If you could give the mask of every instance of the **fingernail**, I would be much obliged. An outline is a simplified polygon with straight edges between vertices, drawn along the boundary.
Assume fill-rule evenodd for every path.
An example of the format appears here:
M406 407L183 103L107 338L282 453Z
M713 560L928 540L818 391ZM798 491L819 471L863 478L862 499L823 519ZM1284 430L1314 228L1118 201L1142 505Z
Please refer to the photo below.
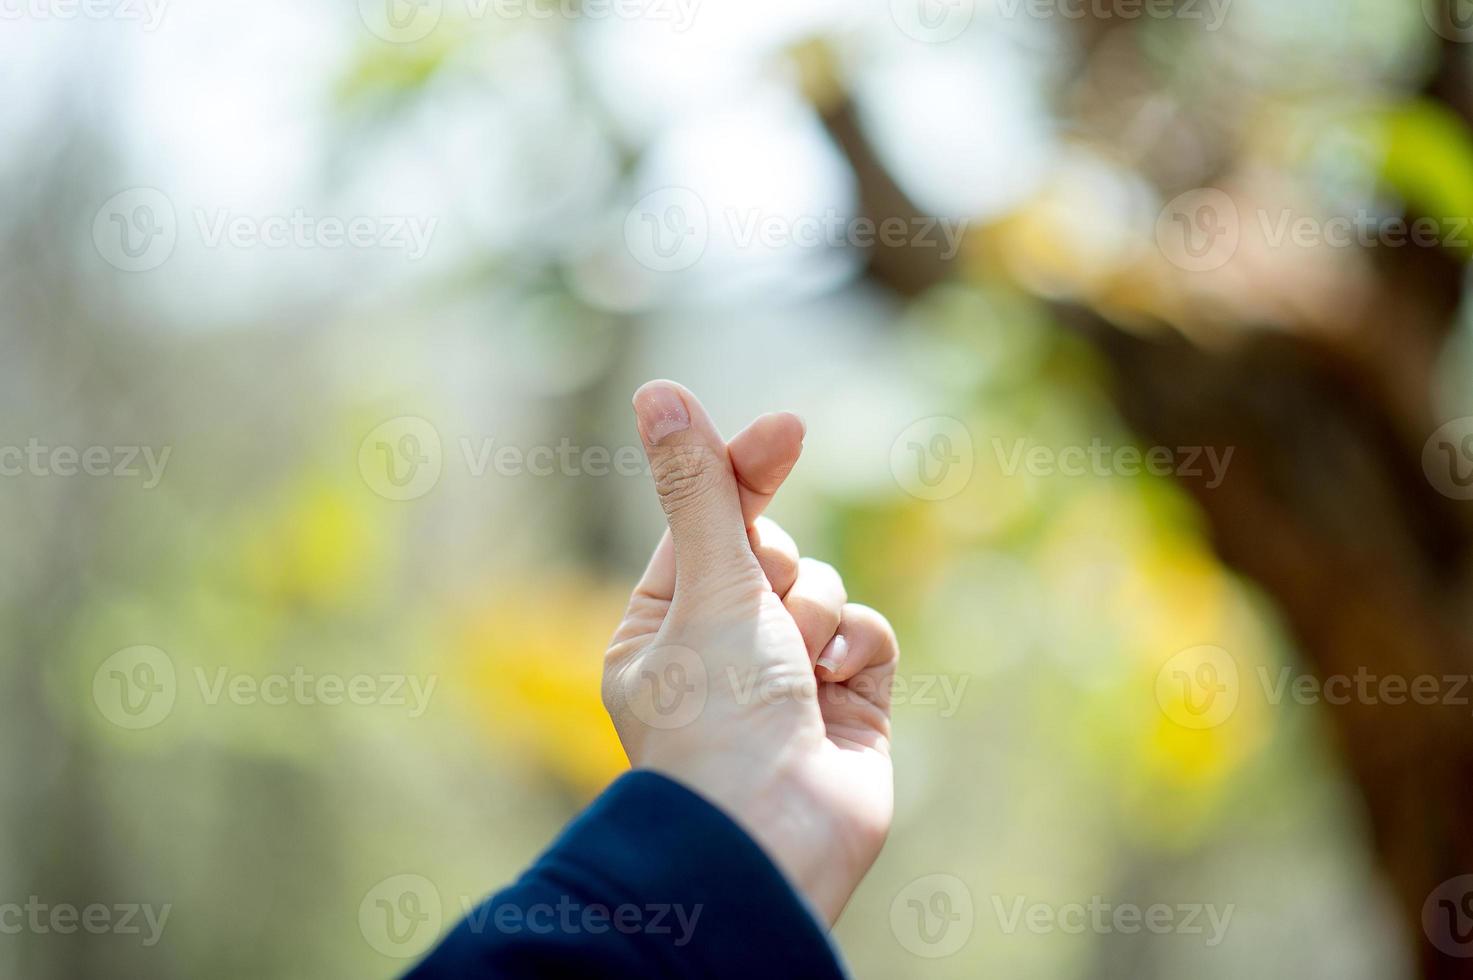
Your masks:
M642 387L635 395L634 401L638 425L643 439L651 446L658 445L669 435L690 428L690 419L688 411L677 390L668 383L652 382Z
M836 634L821 652L817 662L817 666L826 668L832 673L837 674L847 656L849 648L844 636Z

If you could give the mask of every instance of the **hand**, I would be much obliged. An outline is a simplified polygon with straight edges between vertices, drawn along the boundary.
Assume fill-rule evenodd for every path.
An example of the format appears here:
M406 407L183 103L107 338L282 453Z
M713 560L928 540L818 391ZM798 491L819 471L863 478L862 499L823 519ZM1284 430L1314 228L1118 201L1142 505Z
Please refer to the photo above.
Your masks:
M792 538L760 514L798 459L805 430L798 417L786 413L761 417L726 445L694 395L669 381L644 385L633 398L637 422L669 528L657 548L605 656L603 697L632 765L665 773L724 809L757 841L830 925L879 853L891 821L890 695L899 650L893 631L880 613L848 602L842 580L831 566L799 556Z

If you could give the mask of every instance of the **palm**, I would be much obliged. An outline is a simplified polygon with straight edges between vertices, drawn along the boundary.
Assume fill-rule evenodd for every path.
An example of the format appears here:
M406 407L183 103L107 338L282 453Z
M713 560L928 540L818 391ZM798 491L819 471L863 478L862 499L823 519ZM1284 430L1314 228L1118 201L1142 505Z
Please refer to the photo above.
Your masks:
M889 708L894 662L871 665L846 682L825 681L812 686L813 667L796 622L769 587L755 610L750 635L759 639L754 650L716 641L706 646L710 654L705 670L715 693L731 697L762 715L749 736L771 740L774 754L785 746L804 746L803 775L817 795L856 829L888 827L891 809L892 775ZM608 667L617 672L636 670L642 654L662 647L667 641L660 636L671 606L670 600L636 594L608 650ZM757 672L767 689L759 691L750 672Z

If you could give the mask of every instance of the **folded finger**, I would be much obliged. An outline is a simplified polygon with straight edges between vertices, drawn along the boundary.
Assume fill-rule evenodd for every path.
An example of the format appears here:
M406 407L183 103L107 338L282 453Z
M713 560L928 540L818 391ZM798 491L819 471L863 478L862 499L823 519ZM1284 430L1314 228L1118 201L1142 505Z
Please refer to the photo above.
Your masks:
M832 565L809 558L800 558L796 579L784 598L784 605L802 634L810 659L815 660L838 629L847 596L841 577Z

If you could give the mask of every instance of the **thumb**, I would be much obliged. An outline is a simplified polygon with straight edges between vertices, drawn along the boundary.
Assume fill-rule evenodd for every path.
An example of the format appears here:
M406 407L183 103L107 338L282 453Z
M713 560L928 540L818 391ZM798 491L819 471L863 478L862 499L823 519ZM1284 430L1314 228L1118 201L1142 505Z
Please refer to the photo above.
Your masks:
M725 443L698 400L685 388L669 381L651 381L636 391L633 402L638 426L658 494L669 524L676 558L676 591L730 583L751 575L760 582L763 574L751 548L741 508L738 487Z

